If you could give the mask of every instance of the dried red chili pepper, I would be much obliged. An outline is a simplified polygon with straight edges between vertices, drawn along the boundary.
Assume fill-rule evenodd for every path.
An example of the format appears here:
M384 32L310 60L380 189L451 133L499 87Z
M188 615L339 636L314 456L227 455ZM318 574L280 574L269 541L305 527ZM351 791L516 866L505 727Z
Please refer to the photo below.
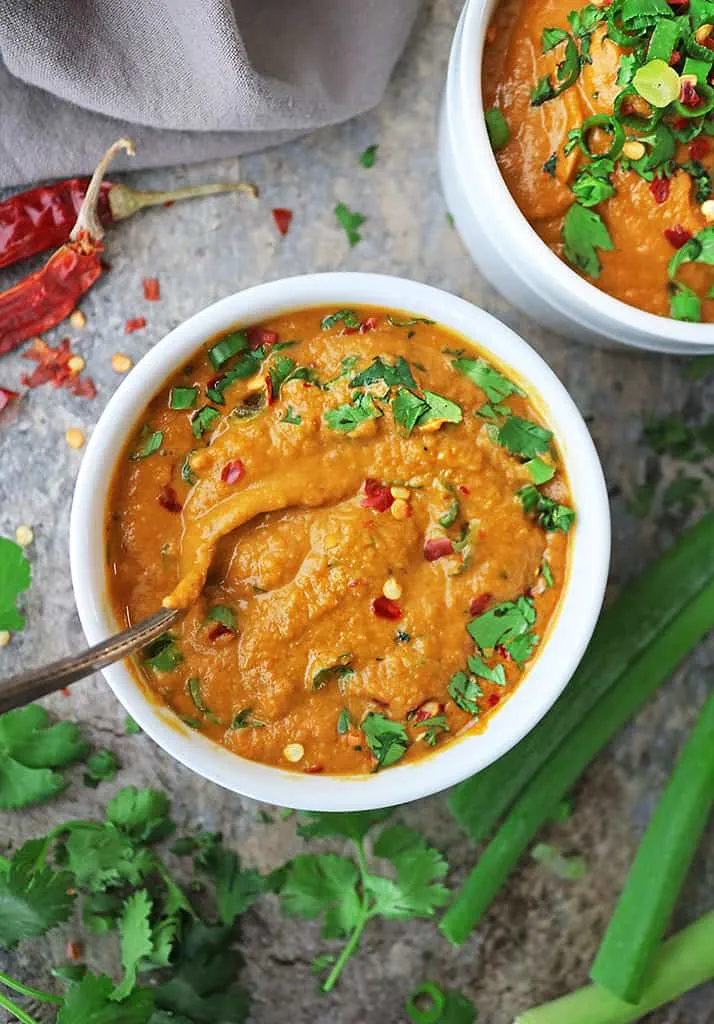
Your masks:
M68 242L88 187L89 179L79 178L62 181L50 186L37 187L15 195L0 204L0 268ZM211 183L165 191L138 191L120 183L104 182L98 200L98 216L102 224L106 226L127 218L142 209L175 201L234 191L245 191L256 197L257 191L254 185L243 183Z
M649 187L652 194L657 204L662 204L668 199L670 192L670 180L664 177L660 178L659 177L653 179Z
M130 334L145 327L147 323L145 317L134 317L136 318L131 318L126 321L124 330L126 334Z
M271 212L279 232L283 236L287 235L293 216L292 210L284 208L274 208Z
M42 268L0 294L0 354L11 350L30 338L59 323L75 309L78 300L102 274L101 258L103 229L97 214L102 178L110 162L121 149L133 155L134 147L130 140L120 139L105 153L93 175L69 240L50 257Z
M428 562L432 562L445 556L453 554L454 550L452 541L446 537L441 538L430 538L425 541L423 551L424 557Z
M145 301L159 301L160 297L160 286L157 278L145 278L143 281L143 289Z
M52 347L37 337L23 354L23 358L39 363L31 374L22 374L21 383L28 388L33 389L50 382L53 387L67 389L77 396L92 399L96 397L96 389L91 379L80 377L80 371L73 370L70 364L74 356L68 337L63 339L58 346Z
M13 401L19 397L19 393L11 390L0 387L0 413Z

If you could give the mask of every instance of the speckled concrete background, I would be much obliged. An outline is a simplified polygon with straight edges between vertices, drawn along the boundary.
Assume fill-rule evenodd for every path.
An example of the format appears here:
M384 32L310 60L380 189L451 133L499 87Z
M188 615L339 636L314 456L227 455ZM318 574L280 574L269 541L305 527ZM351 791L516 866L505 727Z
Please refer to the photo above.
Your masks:
M83 641L69 583L67 532L73 483L82 455L66 447L64 430L77 425L88 434L119 380L110 367L110 354L121 349L137 359L170 328L214 300L257 282L306 271L369 270L402 274L456 292L506 320L544 354L589 419L610 484L614 522L613 586L619 585L669 543L681 524L656 513L644 522L629 515L625 498L644 477L647 454L638 444L642 414L712 409L714 386L683 379L683 363L670 358L596 351L549 335L507 306L480 278L446 219L435 163L436 113L460 2L435 0L425 8L381 107L367 117L242 162L240 172L261 186L260 202L232 196L147 213L111 232L106 244L112 268L82 305L89 323L71 336L99 390L94 402L44 388L35 392L0 423L0 533L12 536L18 523L32 525L34 583L27 602L28 628L0 653L0 676L77 650ZM269 897L245 917L246 980L253 993L255 1024L360 1024L370 1018L388 1024L405 1020L401 1007L411 987L426 975L466 991L479 1006L481 1024L508 1024L516 1011L581 985L638 841L696 709L710 686L714 644L705 644L589 771L577 791L577 811L569 823L551 828L548 838L588 858L592 871L579 883L559 882L534 863L524 863L505 889L477 934L458 952L448 947L430 922L373 924L334 995L319 997L308 965L321 944L317 926L282 919ZM266 826L258 820L258 807L195 777L168 758L144 736L124 736L124 713L98 677L48 702L57 714L77 717L95 743L115 749L124 766L117 780L91 792L77 782L62 799L17 815L0 815L2 846L45 830L66 817L89 816L125 783L161 786L172 793L177 821L223 831L249 863L272 868L298 847L290 820ZM452 822L442 797L405 808L402 816L438 843L449 856L457 883L474 859L474 851ZM677 912L677 927L712 906L714 891L714 827L709 828ZM212 165L133 175L130 181L146 188L239 175L237 162L225 159ZM713 1024L714 990L709 986L649 1018L657 1024ZM18 955L15 967L25 978L41 981L50 963L62 957L66 932L58 930L46 942ZM340 199L368 216L362 243L351 251L331 212ZM287 239L279 239L269 212L273 206L291 207L296 215ZM0 384L12 387L27 364L15 355L1 360ZM163 300L154 304L143 301L141 278L159 276ZM370 172L357 166L357 155L373 141L380 144L378 163ZM147 329L125 338L124 320L145 314ZM111 951L94 947L91 955L111 966ZM2 287L20 274L3 273Z

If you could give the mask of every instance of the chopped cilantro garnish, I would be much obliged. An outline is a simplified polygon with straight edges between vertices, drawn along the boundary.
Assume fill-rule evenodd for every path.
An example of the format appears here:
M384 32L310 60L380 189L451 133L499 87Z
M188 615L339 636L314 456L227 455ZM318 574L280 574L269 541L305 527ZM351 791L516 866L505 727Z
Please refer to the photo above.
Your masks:
M503 114L498 108L494 107L485 112L485 119L487 130L492 147L496 151L502 148L510 141L511 135L508 124Z
M312 689L317 690L321 689L332 681L343 681L355 675L351 662L353 657L349 654L344 654L333 664L325 667L316 672L312 679Z
M409 434L414 427L436 419L454 423L461 422L463 416L461 408L454 402L427 390L421 398L405 388L400 387L397 392L392 403L392 410L395 422Z
M365 718L361 725L368 747L376 759L376 770L387 767L395 763L403 757L407 750L408 744L408 738L406 730L403 724L392 720L380 713L370 712Z
M367 219L363 214L352 211L343 203L339 203L335 206L334 213L339 223L345 231L350 247L354 247L361 239L361 235L358 230Z
M564 30L560 28L544 28L541 38L541 47L544 54L552 50L560 43L568 39L568 33Z
M291 405L288 404L283 417L282 422L286 424L299 425L302 423L302 418L300 414L295 413Z
M517 493L523 505L524 511L529 515L536 517L539 524L545 531L560 531L567 533L574 522L575 516L574 510L555 501L541 494L535 485L526 485Z
M383 415L381 409L376 405L369 393L356 394L355 401L351 404L342 404L335 409L327 410L324 414L324 420L330 429L343 433L349 433L368 420L378 418Z
M269 370L272 387L272 393L274 401L278 397L282 386L293 374L296 368L296 364L293 359L285 356L278 355L275 359Z
M599 277L602 265L596 250L613 251L614 244L605 223L597 212L575 201L570 207L564 218L563 227L564 253L567 260L584 273L595 278Z
M359 162L363 168L370 169L374 166L379 146L378 144L372 144L365 149L360 155Z
M251 707L245 707L235 714L232 720L230 729L256 728L262 728L266 724L253 716Z
M191 416L191 428L194 437L199 438L212 427L213 423L220 417L220 412L216 409L210 406L204 406Z
M29 588L31 581L31 568L21 546L6 538L0 537L0 630L18 631L24 628L25 620L16 607L17 599L20 594Z
M500 663L492 667L488 665L478 656L473 655L468 658L468 665L469 669L474 675L501 686L506 686L506 681L504 666Z
M536 614L532 598L520 597L514 602L503 602L471 620L466 627L473 640L482 651L489 651L499 647L505 647L510 653L512 643L529 633L536 618Z
M677 284L672 287L670 294L670 314L672 318L680 321L697 323L702 321L701 300L695 291L681 284Z
M414 388L417 386L412 374L408 362L400 355L393 365L387 362L381 357L376 357L368 367L350 380L350 387L363 387L381 381L390 387L401 385Z
M162 431L153 431L146 425L142 427L139 437L139 439L143 446L129 456L132 461L138 461L148 457L157 452L162 447L164 435Z
M497 432L497 441L511 453L522 456L526 459L531 459L548 451L553 437L552 432L528 420L511 415L505 421Z
M237 620L235 612L232 608L221 604L211 607L206 616L207 621L211 621L220 623L232 631L237 632Z
M186 683L186 687L193 703L197 710L205 714L212 714L211 710L206 704L203 698L201 690L201 682L200 678L196 676L192 676L187 679Z
M323 318L320 325L322 330L328 330L342 322L345 327L352 329L360 329L361 323L354 310L344 309L328 315Z
M530 460L524 464L524 468L528 470L535 485L541 485L551 480L555 474L555 468L537 457Z
M431 319L423 317L413 317L400 320L390 314L386 316L386 322L391 326L401 328L412 327L419 324L428 325L432 325L436 322Z
M421 721L415 725L415 729L424 729L423 740L428 746L435 746L443 733L451 731L447 719L445 715L435 715Z
M515 384L483 359L476 359L460 358L452 361L452 367L458 372L463 374L485 393L489 403L499 403L513 394L525 397L525 393Z
M541 573L548 588L553 588L553 580L552 571L548 559L544 557L541 567Z
M249 345L248 336L244 330L232 332L224 337L208 350L208 357L214 368L219 369L233 356L247 349Z
M337 731L339 735L343 735L350 731L353 725L350 714L347 708L343 708L340 713L337 724Z
M578 202L584 207L592 207L597 205L615 194L615 188L610 179L610 175L614 172L615 166L614 161L607 158L602 158L585 165L577 174L572 185L572 190Z
M531 106L538 106L558 96L576 82L579 76L581 67L581 59L576 42L569 34L558 29L546 30L548 34L547 40L549 50L565 41L565 53L564 58L556 67L556 85L549 75L542 77L531 94ZM546 33L544 33L543 42L545 46ZM554 39L556 34L559 34L558 40Z
M459 671L453 675L449 681L447 688L450 697L461 709L474 717L479 716L478 698L483 696L483 691L474 678L463 671Z
M146 646L143 651L143 657L144 663L156 671L163 672L173 672L183 660L183 656L178 648L175 637L172 633L168 632L163 634Z
M410 642L411 638L410 634L406 632L401 630L397 630L395 634L395 641L399 643L406 643Z
M554 152L543 165L543 172L555 179L557 168L557 154Z
M182 464L180 472L182 480L192 486L198 478L191 468L190 459L193 454L194 454L195 450L188 452Z
M194 407L198 397L198 387L192 387L188 388L180 387L172 387L170 391L169 402L169 408L173 410L186 410Z

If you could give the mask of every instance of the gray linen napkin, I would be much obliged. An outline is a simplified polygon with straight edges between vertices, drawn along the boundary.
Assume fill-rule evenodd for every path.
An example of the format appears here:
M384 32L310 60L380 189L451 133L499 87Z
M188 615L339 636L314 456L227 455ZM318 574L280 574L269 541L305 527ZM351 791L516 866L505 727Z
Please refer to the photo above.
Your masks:
M136 141L138 153L131 166L159 166L238 154L276 144L319 127L343 121L377 105L411 28L420 0L3 0L0 18L0 187L91 171L99 155L115 137L128 134Z

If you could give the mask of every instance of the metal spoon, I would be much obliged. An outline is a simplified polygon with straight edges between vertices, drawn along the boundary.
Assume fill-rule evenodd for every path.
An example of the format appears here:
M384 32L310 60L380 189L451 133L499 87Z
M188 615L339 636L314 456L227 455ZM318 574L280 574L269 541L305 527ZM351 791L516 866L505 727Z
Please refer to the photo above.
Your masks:
M134 653L177 623L184 613L183 609L162 609L139 623L79 654L62 659L44 667L29 671L0 682L0 713L22 706L58 690Z

